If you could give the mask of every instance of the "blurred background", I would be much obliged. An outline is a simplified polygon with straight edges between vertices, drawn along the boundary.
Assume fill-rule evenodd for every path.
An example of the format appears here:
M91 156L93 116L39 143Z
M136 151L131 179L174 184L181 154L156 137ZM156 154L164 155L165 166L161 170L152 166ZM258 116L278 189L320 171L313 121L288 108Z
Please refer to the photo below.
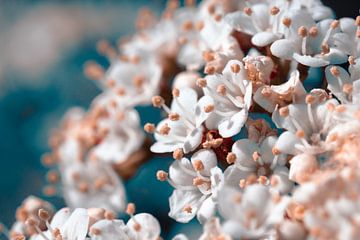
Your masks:
M158 13L165 7L165 0L87 0L71 1L59 0L55 1L35 0L0 0L0 163L0 221L9 227L13 222L16 208L27 195L42 196L42 188L45 184L46 169L40 163L41 154L49 150L47 140L50 130L57 125L62 116L69 107L74 106L88 107L91 101L99 92L95 84L83 76L83 65L88 60L93 59L105 65L107 61L96 53L95 47L98 40L105 38L115 44L119 37L133 33L136 14L140 7L146 6ZM167 217L168 207L168 197L172 191L168 184L159 183L154 177L157 169L167 167L172 159L158 159L151 161L141 168L136 176L126 183L128 198L137 204L139 212L144 211L152 213L162 222L164 239L168 239L176 233L183 231L200 232L195 223L182 230L183 225L176 224ZM334 9L337 17L349 16L354 17L358 15L359 8L353 0L333 1L322 1ZM56 197L48 199L59 207L63 206L62 200ZM150 109L139 109L144 115Z

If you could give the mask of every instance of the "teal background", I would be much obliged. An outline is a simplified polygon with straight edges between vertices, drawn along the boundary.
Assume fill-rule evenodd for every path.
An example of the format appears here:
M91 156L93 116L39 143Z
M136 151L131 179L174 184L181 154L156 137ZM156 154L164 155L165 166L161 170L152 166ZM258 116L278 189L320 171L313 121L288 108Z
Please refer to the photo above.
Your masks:
M0 221L10 227L14 219L15 210L26 196L31 194L42 197L42 188L45 184L45 176L47 169L40 164L40 156L48 150L47 141L49 130L57 125L62 116L70 106L81 106L87 108L92 99L98 94L99 90L92 81L85 78L82 71L84 62L90 59L94 59L106 66L107 61L95 51L96 42L101 38L106 38L115 44L117 37L132 33L137 9L144 5L149 6L157 12L164 7L164 0L101 1L97 0L85 1L52 1L36 0L32 1L10 0L0 2L0 35L17 20L21 19L23 13L43 5L64 6L78 5L94 9L105 7L121 8L130 5L131 9L128 27L116 27L120 25L115 21L111 22L111 29L105 32L93 34L90 30L84 32L83 37L61 51L61 57L55 63L35 77L30 77L26 74L13 70L11 66L5 66L0 77ZM164 239L168 239L176 233L182 231L188 232L192 231L199 232L196 222L187 226L177 224L168 218L168 197L173 190L165 183L158 182L154 177L157 169L167 169L171 162L169 158L154 158L139 169L138 174L126 184L128 199L136 203L139 213L143 211L153 213L161 221ZM343 6L336 8L339 16L349 15L354 17L357 13L359 6L354 7L354 1L341 1ZM159 114L153 114L153 108L138 108L143 120L154 122L160 118ZM310 77L306 82L307 89L315 86L319 86L321 77L318 71L312 70ZM58 207L63 206L62 198L54 198L48 199ZM327 1L334 7L340 2L336 1ZM4 45L0 37L0 50ZM0 54L0 59L6 61L3 54ZM37 84L31 84L32 80Z

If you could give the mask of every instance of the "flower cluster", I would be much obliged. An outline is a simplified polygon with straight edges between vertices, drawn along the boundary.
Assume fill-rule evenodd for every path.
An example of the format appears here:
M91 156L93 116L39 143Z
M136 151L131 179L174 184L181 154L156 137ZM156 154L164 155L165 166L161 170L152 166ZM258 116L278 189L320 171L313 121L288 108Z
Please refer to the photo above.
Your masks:
M93 61L86 64L85 73L97 83L102 91L87 111L77 108L70 110L50 139L53 152L43 158L43 162L51 168L48 177L50 184L44 191L49 195L61 192L68 206L76 210L63 209L56 213L49 222L53 208L37 199L31 208L24 203L12 231L21 237L30 236L34 239L159 239L160 225L153 216L144 213L135 215L134 205L129 204L126 211L131 217L126 226L122 220L115 220L113 212L122 211L127 204L121 177L126 179L132 176L139 166L155 154L167 155L174 159L169 169L159 169L155 178L171 185L175 189L169 199L169 217L181 223L187 223L196 217L204 228L200 240L231 239L360 239L360 163L360 17L334 19L332 10L317 0L204 0L198 5L193 1L185 1L183 8L177 0L169 0L162 17L158 19L148 10L142 10L137 20L138 33L121 41L117 51L107 41L100 41L97 47L100 53L108 57L111 66L106 70ZM150 105L163 111L163 118L158 124L136 107ZM322 72L321 86L316 87L309 75L309 68ZM184 233L174 236L174 240L195 239ZM144 126L147 137L140 127L139 114L148 121ZM304 88L304 81L313 88Z

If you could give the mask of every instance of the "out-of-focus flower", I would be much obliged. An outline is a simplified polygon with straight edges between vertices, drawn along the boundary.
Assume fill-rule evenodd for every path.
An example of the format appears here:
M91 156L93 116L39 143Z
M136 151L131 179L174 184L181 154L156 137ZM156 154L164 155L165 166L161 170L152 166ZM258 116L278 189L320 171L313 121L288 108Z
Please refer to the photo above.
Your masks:
M139 56L135 56L136 59L125 59L123 60L119 59L112 62L110 67L105 74L102 80L100 81L104 88L111 88L114 96L117 96L122 105L131 106L135 106L141 104L149 104L151 101L151 97L159 93L160 83L162 75L162 68L156 61L154 58L146 58Z
M72 208L81 207L91 208L94 207L102 208L116 212L124 209L125 205L125 193L123 185L121 181L112 168L106 163L101 162L97 160L92 160L84 162L75 162L70 165L63 166L61 169L62 177L62 188L63 196L68 206Z
M16 221L13 225L10 231L10 235L14 236L20 234L27 236L31 235L33 233L33 229L29 229L25 224L26 220L30 217L39 220L37 215L39 210L42 209L46 210L51 217L54 214L55 210L53 206L48 202L34 196L29 196L23 201L21 205L16 211ZM40 230L42 230L46 229L46 225L43 223L38 226Z
M289 198L285 196L282 197L276 194L272 194L267 187L258 184L254 184L245 188L244 192L240 192L230 188L226 188L219 195L219 209L221 214L226 220L222 226L223 232L231 236L236 239L241 238L261 239L266 238L270 238L276 236L276 232L274 227L284 221L284 216L286 208L289 202Z

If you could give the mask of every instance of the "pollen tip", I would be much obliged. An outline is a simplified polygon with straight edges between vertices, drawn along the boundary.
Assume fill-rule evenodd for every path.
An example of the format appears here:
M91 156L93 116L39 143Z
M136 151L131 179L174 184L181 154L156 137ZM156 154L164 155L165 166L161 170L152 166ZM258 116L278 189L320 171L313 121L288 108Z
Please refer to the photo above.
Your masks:
M184 154L181 148L176 149L173 153L173 158L176 160L181 160L183 158Z
M156 176L159 181L166 181L168 177L168 173L162 170L158 170L160 171L157 171Z
M136 207L134 203L129 203L127 204L126 213L129 215L133 215L135 213L136 209Z

